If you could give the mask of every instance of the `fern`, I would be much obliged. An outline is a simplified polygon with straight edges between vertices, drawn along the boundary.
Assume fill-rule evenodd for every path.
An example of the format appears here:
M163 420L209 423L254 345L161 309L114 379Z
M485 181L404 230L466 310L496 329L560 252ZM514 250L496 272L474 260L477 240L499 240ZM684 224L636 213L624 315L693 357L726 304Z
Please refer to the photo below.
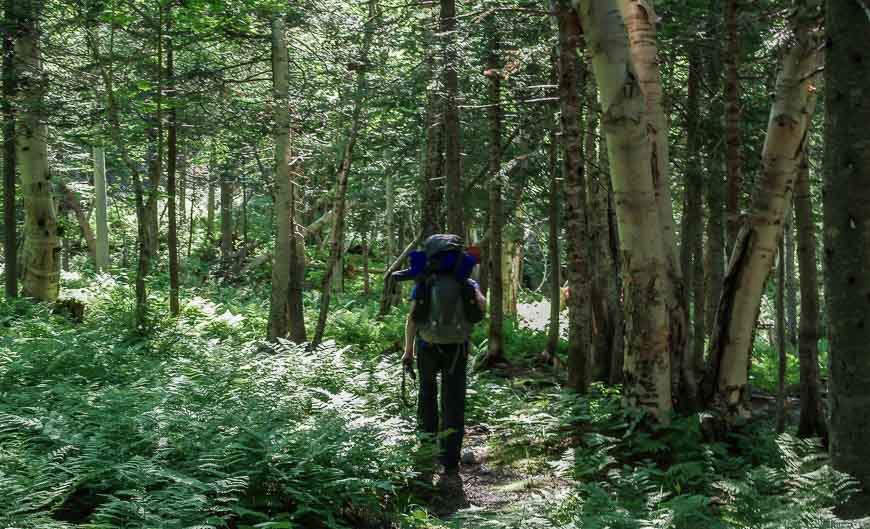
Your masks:
M411 418L401 413L394 388L397 366L354 359L349 351L328 342L313 352L289 343L267 344L246 341L227 328L245 329L232 318L206 325L203 313L189 306L180 322L155 318L154 339L146 341L121 331L124 314L106 309L116 296L110 291L94 301L95 319L77 328L49 324L44 314L22 319L13 334L0 338L0 467L0 526L49 528L74 526L143 528L224 527L235 525L350 527L344 519L346 506L355 505L355 511L377 513L411 474L407 446L413 439ZM220 308L205 307L217 314L225 314Z

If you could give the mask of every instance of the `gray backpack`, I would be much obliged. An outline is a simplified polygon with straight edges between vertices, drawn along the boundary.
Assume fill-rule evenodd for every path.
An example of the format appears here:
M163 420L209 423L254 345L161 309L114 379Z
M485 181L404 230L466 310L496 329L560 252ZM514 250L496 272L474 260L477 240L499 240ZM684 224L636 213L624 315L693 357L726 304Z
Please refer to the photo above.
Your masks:
M470 295L473 301L473 288L458 281L455 276L462 259L462 239L454 235L439 234L429 237L423 245L427 258L427 270L417 284L418 293L415 304L414 319L417 324L419 336L428 343L437 344L464 344L470 336L474 323L468 318L466 306ZM451 256L454 261L453 266L445 268L441 265Z

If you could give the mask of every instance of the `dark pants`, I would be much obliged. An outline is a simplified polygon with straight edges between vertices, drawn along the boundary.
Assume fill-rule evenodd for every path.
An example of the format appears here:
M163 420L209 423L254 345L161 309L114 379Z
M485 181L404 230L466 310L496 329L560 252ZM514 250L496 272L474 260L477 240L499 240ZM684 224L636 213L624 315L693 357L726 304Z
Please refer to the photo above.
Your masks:
M417 363L420 379L418 405L418 428L423 432L437 437L442 432L448 432L439 441L440 463L448 470L456 469L459 464L464 432L464 420L466 385L467 344L425 344L417 339ZM439 424L437 373L441 373L441 420Z

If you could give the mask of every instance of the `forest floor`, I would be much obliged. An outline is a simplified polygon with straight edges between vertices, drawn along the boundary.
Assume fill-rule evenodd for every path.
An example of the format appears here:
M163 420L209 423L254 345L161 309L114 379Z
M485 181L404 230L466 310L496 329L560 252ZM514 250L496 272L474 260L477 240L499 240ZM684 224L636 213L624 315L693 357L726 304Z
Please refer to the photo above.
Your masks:
M520 527L524 521L530 522L542 511L544 506L565 497L571 490L572 484L547 469L539 468L538 462L522 460L510 463L498 460L490 446L496 441L485 427L472 426L467 431L465 441L466 446L465 459L473 453L473 460L463 464L460 473L463 484L462 491L454 494L446 493L432 502L433 513L443 520L449 528L491 528Z
M578 482L559 469L564 467L564 446L552 446L546 450L531 448L524 453L516 447L524 442L518 438L510 439L512 428L494 427L483 422L467 425L461 469L462 489L458 491L435 491L425 508L431 516L424 527L442 529L493 529L537 527L548 526L549 516L577 490ZM538 387L525 394L527 402L534 401L534 393L553 383L551 375L527 366L512 366L495 374L502 380L501 384L527 391L531 387ZM518 309L518 321L521 329L546 334L550 308L548 299L519 304ZM775 396L768 391L756 390L753 400L753 406L758 417L775 418ZM789 397L786 405L790 423L796 423L799 412L799 403L795 397ZM534 409L519 409L514 417L520 421L541 411ZM567 338L567 312L563 310L560 331ZM525 355L536 356L539 351L524 351ZM529 440L537 435L526 429L525 434L532 434ZM548 435L540 430L542 436Z
M552 466L554 462L545 457L502 450L510 441L506 432L492 429L487 424L469 424L466 429L461 469L462 489L454 491L436 491L428 505L428 510L440 520L432 526L455 529L520 527L535 523L537 517L551 505L568 496L575 484L559 475ZM535 331L545 330L549 317L549 302L545 300L531 303L521 303L518 307L520 327ZM533 380L539 376L531 370L514 368L500 374L507 380L516 379ZM566 329L566 320L561 329Z
M57 529L122 526L131 529L198 527L332 527L416 529L526 529L595 527L695 529L869 527L836 523L831 510L853 487L848 477L831 470L817 441L774 435L770 394L776 365L762 349L753 364L767 397L758 403L759 417L723 439L707 439L697 415L676 417L668 424L652 423L621 404L620 388L593 383L585 396L562 392L563 371L537 362L548 338L543 332L550 307L540 300L521 304L519 319L506 321L508 369L469 373L461 491L419 491L414 482L415 408L402 400L400 359L394 344L401 342L407 308L401 306L379 321L376 302L346 295L330 315L329 339L317 349L262 341L266 319L262 293L232 287L192 292L179 319L155 309L147 336L130 330L132 310L128 286L102 278L65 278L89 304L85 318L78 322L26 302L0 303L0 526ZM473 337L472 353L478 360L486 350L486 330L479 326ZM406 396L416 394L413 382Z

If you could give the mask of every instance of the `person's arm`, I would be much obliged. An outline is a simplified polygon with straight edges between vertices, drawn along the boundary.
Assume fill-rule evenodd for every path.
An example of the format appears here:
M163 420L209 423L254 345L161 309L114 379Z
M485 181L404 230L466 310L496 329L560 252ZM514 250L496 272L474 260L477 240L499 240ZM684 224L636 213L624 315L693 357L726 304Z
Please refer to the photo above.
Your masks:
M475 298L477 303L481 310L485 312L487 307L487 301L485 297L478 287L475 291Z
M478 282L471 278L468 278L468 283L473 287L475 296L475 300L481 310L485 313L487 305L486 297L482 293Z
M405 328L405 351L402 360L403 364L410 365L414 359L414 345L416 333L416 324L413 318L413 312L415 305L415 301L412 300Z

